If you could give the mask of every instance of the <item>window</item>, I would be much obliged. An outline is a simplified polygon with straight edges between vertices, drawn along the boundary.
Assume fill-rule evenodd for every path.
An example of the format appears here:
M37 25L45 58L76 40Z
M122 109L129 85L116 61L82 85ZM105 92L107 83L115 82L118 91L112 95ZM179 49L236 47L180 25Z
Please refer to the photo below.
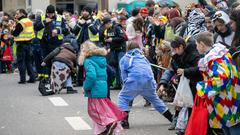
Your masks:
M0 0L0 11L4 10L2 8L3 2L4 1Z
M28 0L28 6L31 6L32 4L32 0Z
M74 2L74 0L56 0L56 3L61 2L59 3L64 2Z

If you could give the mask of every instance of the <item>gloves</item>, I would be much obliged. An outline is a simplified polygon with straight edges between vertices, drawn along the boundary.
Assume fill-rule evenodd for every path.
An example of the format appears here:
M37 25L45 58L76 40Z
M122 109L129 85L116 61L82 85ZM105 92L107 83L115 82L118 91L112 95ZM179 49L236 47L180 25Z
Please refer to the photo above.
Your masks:
M87 22L83 19L79 20L80 25L81 24L85 24L83 23Z
M88 19L86 23L89 24L92 22L90 18L89 21Z

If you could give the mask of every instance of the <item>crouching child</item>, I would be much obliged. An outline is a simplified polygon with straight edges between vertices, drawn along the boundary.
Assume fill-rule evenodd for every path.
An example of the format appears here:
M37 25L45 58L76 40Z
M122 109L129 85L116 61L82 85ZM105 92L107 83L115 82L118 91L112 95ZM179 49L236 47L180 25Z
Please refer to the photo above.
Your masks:
M158 96L156 92L156 81L154 80L154 76L149 62L145 56L144 56L142 51L139 46L136 42L130 42L127 46L127 52L122 58L120 61L120 66L121 74L123 82L123 86L118 96L118 106L124 111L128 113L130 112L129 102L139 95L141 95L153 105L155 109L171 122L172 122L172 115L165 104L164 103ZM123 128L128 129L129 127L128 117L126 117L122 122L122 124Z
M72 83L71 72L73 71L77 61L77 58L75 50L73 48L70 43L64 43L63 45L59 47L54 50L48 55L45 57L41 65L45 67L46 63L52 62L51 74L50 79L51 77L51 87L54 92L60 92L61 89L66 85L68 95L69 94L77 93L77 90L74 90L73 87Z

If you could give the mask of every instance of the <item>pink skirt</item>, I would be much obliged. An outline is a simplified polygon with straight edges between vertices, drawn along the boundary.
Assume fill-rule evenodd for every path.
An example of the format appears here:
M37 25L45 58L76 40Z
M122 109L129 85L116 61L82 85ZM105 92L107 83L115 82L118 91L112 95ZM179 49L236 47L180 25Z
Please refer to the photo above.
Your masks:
M127 113L119 109L117 105L116 105L107 98L88 98L88 113L92 120L93 120L94 130L94 134L99 134L106 130L106 126L112 123L117 123L117 126L114 131L115 134L118 134L122 129L120 122L121 121L127 116Z

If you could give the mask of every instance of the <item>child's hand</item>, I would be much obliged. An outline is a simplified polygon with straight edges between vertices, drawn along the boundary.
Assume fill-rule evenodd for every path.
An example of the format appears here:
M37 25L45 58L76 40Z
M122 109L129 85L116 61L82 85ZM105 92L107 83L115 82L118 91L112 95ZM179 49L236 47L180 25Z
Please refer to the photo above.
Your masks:
M82 88L83 92L82 90L83 96L85 91L83 88Z
M81 24L84 24L86 21L82 19L78 22Z
M88 24L90 24L92 21L90 19L85 22Z
M178 75L182 75L184 73L184 69L178 68L177 73Z

